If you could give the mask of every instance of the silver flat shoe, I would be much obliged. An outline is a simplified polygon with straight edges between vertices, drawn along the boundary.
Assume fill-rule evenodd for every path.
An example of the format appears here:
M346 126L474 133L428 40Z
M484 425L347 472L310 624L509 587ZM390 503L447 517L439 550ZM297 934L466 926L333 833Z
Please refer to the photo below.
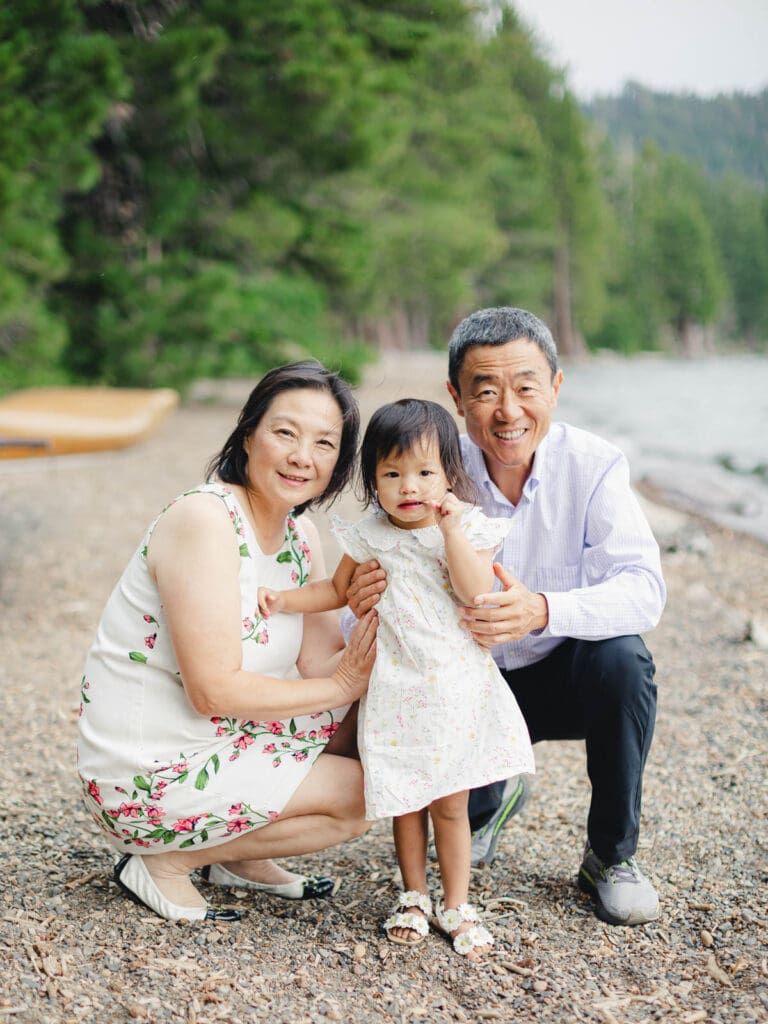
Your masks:
M211 864L200 869L201 878L210 884L219 886L257 891L287 899L302 900L328 897L331 893L335 884L332 879L321 876L298 876L290 882L279 884L260 883L243 878L229 871L222 864Z
M160 892L145 865L143 856L126 854L115 864L113 878L119 887L129 898L151 910L162 918L171 921L215 920L232 922L240 919L242 915L239 910L217 910L206 907L184 907L174 904Z

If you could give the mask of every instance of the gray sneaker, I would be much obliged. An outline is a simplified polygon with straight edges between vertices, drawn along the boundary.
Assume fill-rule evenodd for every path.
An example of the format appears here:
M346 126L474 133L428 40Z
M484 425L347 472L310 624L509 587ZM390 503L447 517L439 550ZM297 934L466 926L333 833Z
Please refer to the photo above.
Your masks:
M507 780L499 807L487 823L472 833L471 854L471 866L490 865L494 859L496 846L502 829L509 819L520 813L527 801L530 789L527 775L517 775Z
M606 866L587 844L578 877L579 888L591 896L595 904L595 912L601 920L613 925L635 925L654 921L659 917L660 909L658 894L651 883L640 870L634 857L612 866Z

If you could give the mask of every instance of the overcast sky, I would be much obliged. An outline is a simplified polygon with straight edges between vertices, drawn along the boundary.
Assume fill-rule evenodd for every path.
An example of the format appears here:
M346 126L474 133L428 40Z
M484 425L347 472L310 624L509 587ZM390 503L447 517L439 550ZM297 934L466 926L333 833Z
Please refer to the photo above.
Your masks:
M553 64L566 68L568 85L580 99L589 99L596 93L617 93L629 78L657 91L691 92L703 96L735 91L755 93L768 86L768 0L512 0L514 7L546 46L546 55Z

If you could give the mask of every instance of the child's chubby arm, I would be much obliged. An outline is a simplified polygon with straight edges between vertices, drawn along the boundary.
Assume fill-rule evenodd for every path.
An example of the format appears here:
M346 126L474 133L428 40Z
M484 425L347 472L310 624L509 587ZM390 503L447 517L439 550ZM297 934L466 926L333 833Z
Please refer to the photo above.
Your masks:
M473 606L475 597L492 589L494 581L493 562L494 550L478 550L474 548L461 528L461 521L464 505L453 493L447 492L441 502L432 502L438 525L443 535L451 584L460 601Z
M350 556L344 555L339 563L332 579L321 579L293 589L277 591L264 587L259 587L257 597L260 613L265 618L280 612L308 614L342 608L346 603L346 592L357 564Z

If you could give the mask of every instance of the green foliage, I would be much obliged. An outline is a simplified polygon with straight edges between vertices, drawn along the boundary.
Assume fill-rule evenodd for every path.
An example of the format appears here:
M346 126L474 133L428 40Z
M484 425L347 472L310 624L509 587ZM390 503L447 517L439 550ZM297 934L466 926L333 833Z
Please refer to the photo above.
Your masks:
M729 283L729 303L733 333L754 345L761 339L768 338L768 190L760 190L734 175L729 175L712 184L707 201L707 212L715 234Z
M0 152L4 153L0 169L0 391L35 383L54 383L65 377L59 361L67 341L67 324L48 303L50 286L65 277L69 263L57 227L67 192L91 188L99 177L99 165L89 145L106 118L111 104L125 88L114 43L104 35L80 36L81 23L75 0L56 0L44 6L28 1L0 7Z
M613 324L636 322L636 338L644 348L653 345L667 325L671 326L684 346L688 348L693 325L709 325L717 319L726 289L726 283L713 231L705 211L706 187L704 180L693 167L677 157L664 157L651 147L646 147L641 158L632 164L630 189L631 203L624 223L626 256L617 273L618 309L612 310ZM609 326L604 324L602 342Z
M597 98L584 106L584 110L612 139L619 148L629 144L638 153L646 143L654 143L661 151L681 155L714 178L733 172L763 188L768 187L768 88L756 95L722 94L708 100L692 95L655 92L629 82L619 96Z
M768 337L768 236L764 212L768 198L768 89L756 96L722 95L710 100L654 93L632 84L618 97L599 98L584 109L608 135L619 153L631 160L631 168L604 165L604 182L630 258L623 266L623 278L614 274L607 320L591 339L598 344L608 343L617 330L618 309L635 310L643 345L654 344L668 319L680 330L686 321L682 308L701 323L717 324L719 333L753 345ZM672 175L659 172L662 166L677 168Z
M443 343L457 319L479 305L512 304L533 309L552 323L563 352L577 349L581 338L625 350L653 345L671 325L683 336L693 325L721 322L756 342L768 332L768 247L764 191L745 182L710 183L687 163L649 151L628 162L597 137L559 73L549 65L511 5L490 0L284 0L200 0L194 4L168 0L23 0L0 7L0 389L65 379L184 387L197 376L257 374L278 362L309 353L356 376L371 343L404 347ZM727 108L746 136L747 104ZM647 108L665 109L636 92Z

